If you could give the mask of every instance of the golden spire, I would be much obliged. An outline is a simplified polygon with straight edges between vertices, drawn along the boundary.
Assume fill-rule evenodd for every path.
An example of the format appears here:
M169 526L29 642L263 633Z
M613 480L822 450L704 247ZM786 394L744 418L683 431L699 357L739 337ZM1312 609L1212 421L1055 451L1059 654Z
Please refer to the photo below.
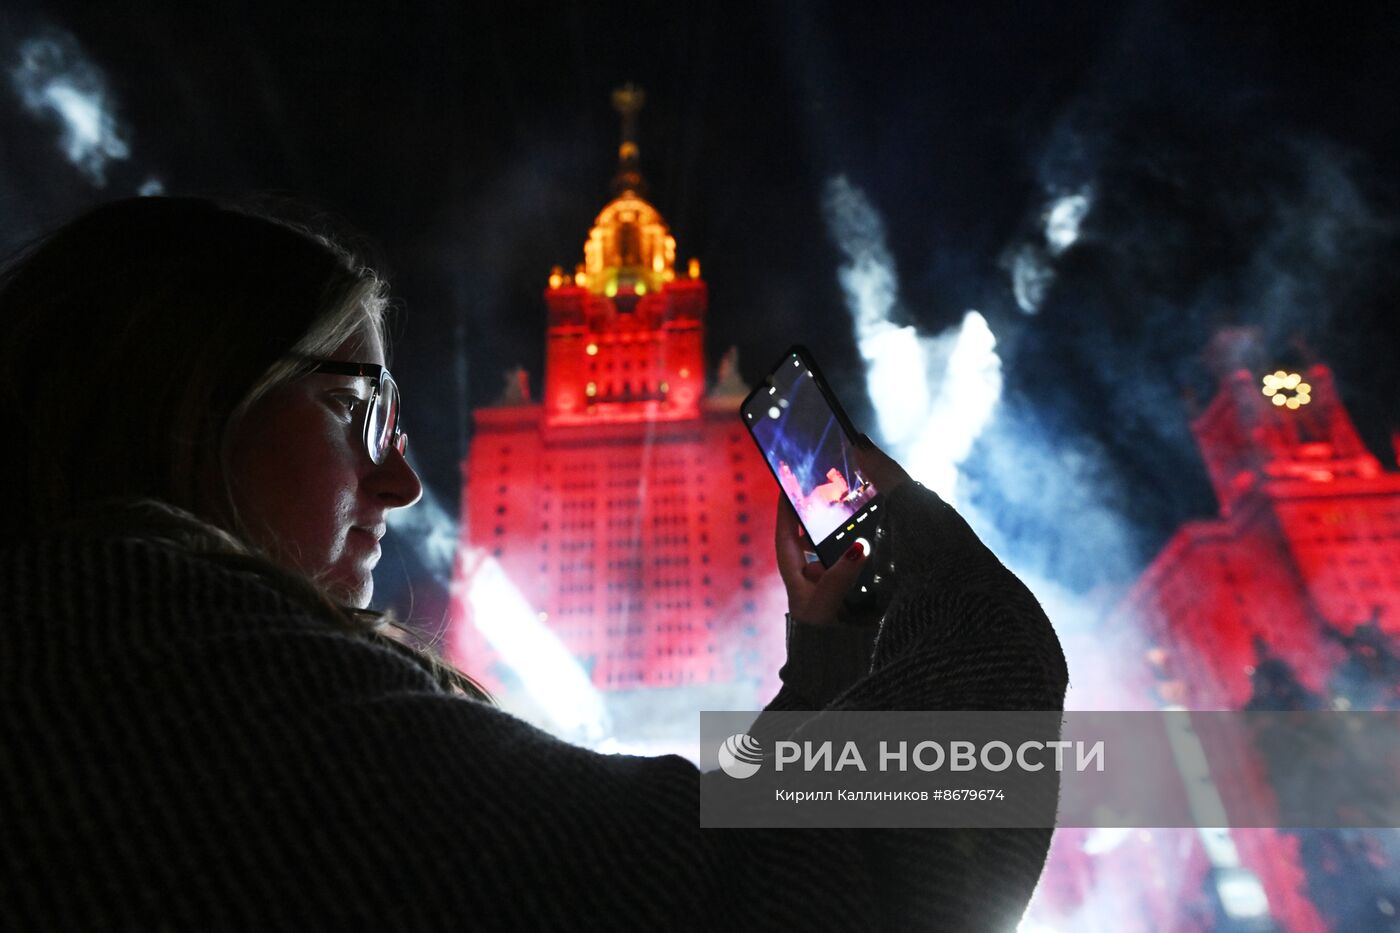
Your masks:
M611 186L615 195L631 192L641 195L645 195L645 183L641 175L639 165L639 150L637 142L637 116L646 101L643 89L630 82L614 91L612 97L613 106L621 115L621 140L619 148L619 166Z

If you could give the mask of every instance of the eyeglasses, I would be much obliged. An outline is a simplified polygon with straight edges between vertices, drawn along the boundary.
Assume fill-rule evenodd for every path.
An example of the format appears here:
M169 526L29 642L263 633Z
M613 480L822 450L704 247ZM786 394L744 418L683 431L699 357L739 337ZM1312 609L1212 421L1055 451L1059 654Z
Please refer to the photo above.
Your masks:
M399 392L396 384L386 367L378 364L349 361L338 361L307 357L304 361L310 364L308 371L369 378L372 383L372 393L368 403L364 424L363 439L372 460L376 465L382 464L391 446L401 455L406 453L407 435L399 428Z

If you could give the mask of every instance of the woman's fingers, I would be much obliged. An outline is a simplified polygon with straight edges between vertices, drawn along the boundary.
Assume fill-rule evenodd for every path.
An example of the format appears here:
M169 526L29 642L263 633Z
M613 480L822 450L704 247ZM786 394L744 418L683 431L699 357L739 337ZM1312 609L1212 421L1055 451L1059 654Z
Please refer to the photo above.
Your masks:
M791 590L792 581L801 579L806 562L803 543L805 539L800 536L801 526L796 513L786 496L779 490L775 532L775 547L780 574Z
M821 574L802 608L792 607L793 615L801 621L819 624L834 624L838 621L843 602L847 594L858 578L868 555L860 541L852 544L844 555Z
M887 455L869 439L868 435L862 435L855 449L856 460L865 478L872 481L880 494L887 496L910 478L901 465Z
M779 570L788 592L790 609L793 616L801 621L819 624L834 624L839 620L845 598L857 579L869 555L863 545L856 543L828 569L806 558L812 544L804 537L798 516L786 496L779 492L775 539ZM910 479L906 471L869 440L868 436L862 435L854 453L862 475L883 495L887 495Z

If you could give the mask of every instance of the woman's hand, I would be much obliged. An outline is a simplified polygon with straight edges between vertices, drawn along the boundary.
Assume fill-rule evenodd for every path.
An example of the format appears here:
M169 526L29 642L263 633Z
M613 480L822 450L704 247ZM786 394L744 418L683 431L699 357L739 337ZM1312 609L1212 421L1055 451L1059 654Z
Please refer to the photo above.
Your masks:
M859 543L855 543L828 569L817 560L807 560L807 554L813 552L813 546L804 533L795 511L784 494L779 491L775 542L779 572L787 590L790 614L795 620L813 624L834 624L839 621L845 596L859 576L868 555ZM855 452L856 459L863 475L873 483L882 496L886 497L909 478L904 469L863 436Z

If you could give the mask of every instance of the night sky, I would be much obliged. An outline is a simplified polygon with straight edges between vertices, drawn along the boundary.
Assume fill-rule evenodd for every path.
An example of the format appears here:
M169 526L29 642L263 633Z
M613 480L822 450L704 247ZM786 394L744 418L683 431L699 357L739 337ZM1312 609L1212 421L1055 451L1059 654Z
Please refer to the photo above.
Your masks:
M996 516L1004 545L1038 551L1044 573L1077 590L1130 578L1183 520L1214 513L1214 502L1186 423L1212 389L1199 354L1219 326L1256 325L1281 362L1328 361L1369 445L1393 469L1390 431L1400 423L1395 327L1400 210L1400 15L1383 5L1001 3L389 4L213 3L195 4L7 4L0 21L6 88L0 95L0 245L7 249L92 203L134 193L153 178L169 193L290 194L332 214L371 245L401 307L393 356L415 463L448 513L455 515L472 408L496 398L508 366L524 364L539 392L547 272L579 262L589 224L608 198L619 126L608 95L627 80L646 89L640 145L650 196L670 225L682 259L699 256L711 291L707 358L737 344L748 380L794 341L810 346L859 425L873 423L823 197L840 175L878 211L899 284L896 318L932 336L979 309L996 335L1006 378L1000 426L968 458L979 507ZM99 76L129 155L84 172L62 154L55 115L26 109L16 83L23 42L44 37ZM1018 253L1042 240L1047 204L1077 191L1090 198L1078 241L1051 261L1055 277L1034 314L1019 307L1010 272ZM1098 520L1131 527L1122 561L1098 560Z

